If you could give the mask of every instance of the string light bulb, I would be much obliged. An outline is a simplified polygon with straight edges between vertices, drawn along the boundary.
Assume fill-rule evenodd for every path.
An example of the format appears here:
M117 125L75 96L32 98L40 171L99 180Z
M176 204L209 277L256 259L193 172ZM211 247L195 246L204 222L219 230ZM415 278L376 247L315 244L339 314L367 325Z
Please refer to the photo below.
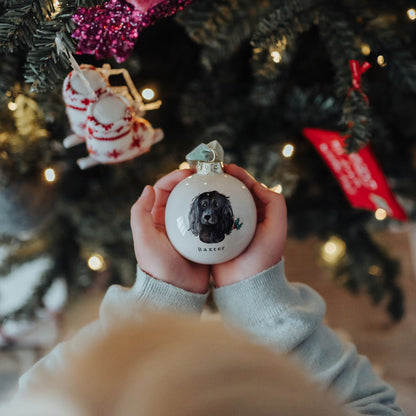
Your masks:
M56 173L54 169L52 168L46 168L44 171L44 177L46 181L51 183L55 181L56 179Z
M385 59L383 55L379 55L377 58L377 62L379 66L383 67L387 65L387 62L386 64Z
M368 269L368 274L375 277L378 277L382 275L382 268L377 265L371 265Z
M321 252L321 256L324 261L329 264L334 264L338 262L344 255L346 250L346 245L344 241L337 237L333 235L322 247Z
M155 96L155 91L153 89L149 88L146 88L142 90L141 94L144 99L149 100L153 99Z
M292 157L294 152L295 148L292 144L289 143L284 146L282 150L282 155L287 158L288 158Z
M188 162L186 161L182 162L179 166L180 171L181 170L186 169L190 169L190 166Z
M53 0L54 11L51 15L52 18L56 16L61 10L61 1L59 0Z
M416 20L416 10L413 8L411 8L407 10L407 15L409 19L413 21L414 20Z
M15 111L17 108L17 104L15 102L11 101L8 103L8 107L10 111Z
M281 194L283 190L283 189L281 184L277 184L271 188L271 190L277 193Z
M369 45L367 44L362 44L361 46L361 50L362 54L366 56L370 55L371 51L371 49Z
M91 255L88 259L87 263L89 268L94 271L100 271L104 270L106 266L105 263L104 259L101 255L96 253L96 254Z
M382 221L386 219L387 217L387 211L382 208L378 208L375 212L375 218L380 221Z
M282 59L282 58L281 54L277 51L272 51L270 54L272 58L273 62L278 63L280 63Z

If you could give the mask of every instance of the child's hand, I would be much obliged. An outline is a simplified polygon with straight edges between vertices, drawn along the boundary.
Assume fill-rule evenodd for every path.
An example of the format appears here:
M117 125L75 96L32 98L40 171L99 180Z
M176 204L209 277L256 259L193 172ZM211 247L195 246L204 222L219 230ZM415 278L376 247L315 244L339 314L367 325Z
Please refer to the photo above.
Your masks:
M168 197L173 188L182 180L193 173L191 170L177 170L163 177L152 187L148 185L144 189L142 194L131 209L131 225L133 236L135 253L138 264L142 270L153 277L194 293L204 293L208 290L209 274L209 266L192 263L181 256L170 243L165 230L165 210Z
M212 266L212 273L217 287L229 285L243 280L258 273L263 271L277 263L282 259L287 230L286 206L284 198L281 194L275 193L254 179L243 169L232 164L225 166L225 172L235 177L244 183L252 194L256 203L257 211L257 228L252 241L246 250L237 257L227 262Z

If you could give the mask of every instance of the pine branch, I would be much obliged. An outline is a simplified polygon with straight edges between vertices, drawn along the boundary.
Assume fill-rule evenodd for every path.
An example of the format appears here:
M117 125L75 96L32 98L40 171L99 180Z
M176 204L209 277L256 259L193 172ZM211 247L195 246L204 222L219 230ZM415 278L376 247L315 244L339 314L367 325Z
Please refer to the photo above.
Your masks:
M256 31L253 35L251 41L253 48L253 52L251 64L255 78L255 83L253 88L252 97L253 102L262 106L270 106L276 99L279 94L281 82L277 79L282 71L292 59L292 55L295 49L295 44L299 35L309 30L315 19L315 14L313 10L305 11L312 5L313 1L302 1L286 3L276 10L271 13L258 24Z
M75 24L71 20L73 14L79 6L92 2L74 1L66 0L61 3L61 8L58 14L50 21L45 21L40 24L34 36L33 45L27 56L27 61L25 67L25 76L26 82L31 83L33 91L43 91L53 89L58 83L62 81L71 69L71 65L69 60L64 54L58 54L55 41L57 33L62 33L62 40L71 52L75 54L75 48L76 44L70 35L75 28Z
M343 113L340 125L347 137L346 144L348 151L356 151L371 139L371 115L369 107L360 91L354 90L350 90L352 83L352 75L349 64L349 60L360 60L360 54L355 45L355 33L351 24L346 18L346 13L339 10L339 5L336 9L328 4L326 8L320 12L319 27L321 36L328 49L329 55L335 71L335 94L339 99L344 101L343 109ZM363 90L365 91L365 83L362 79Z
M265 0L259 1L254 4L249 0L221 0L216 2L206 1L199 1L176 17L177 22L184 26L189 36L196 42L202 45L201 56L201 61L204 67L209 70L218 62L228 58L236 52L243 42L249 39L259 19L266 12L269 1Z
M410 52L403 44L400 40L397 33L391 28L382 27L384 28L374 28L369 34L366 40L374 53L383 55L387 64L385 69L392 83L404 93L416 93L416 60Z
M12 89L13 89L16 75L19 73L20 65L20 61L19 56L16 52L16 54L8 54L1 57L0 62L0 102L7 99L6 93Z
M294 34L304 32L304 25L308 20L309 22L314 19L314 14L310 15L305 19L305 15L316 9L316 6L322 1L316 0L296 0L291 2L285 1L280 1L281 5L270 13L267 17L263 18L257 27L252 39L252 44L254 47L266 49L272 44L282 42L282 34L286 34L294 37Z
M33 43L33 37L37 27L44 17L44 13L50 12L50 10L44 8L40 1L26 0L9 1L4 15L0 17L0 50L3 52L14 52L18 49L26 47L32 47ZM52 2L48 2L50 7L51 3Z

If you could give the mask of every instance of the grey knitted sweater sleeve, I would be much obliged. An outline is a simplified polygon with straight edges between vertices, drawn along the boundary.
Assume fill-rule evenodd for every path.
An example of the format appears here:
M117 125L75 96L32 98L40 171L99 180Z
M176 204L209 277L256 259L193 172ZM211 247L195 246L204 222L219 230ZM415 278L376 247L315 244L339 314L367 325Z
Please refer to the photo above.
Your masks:
M127 321L140 323L143 318L143 312L151 310L197 315L201 313L209 293L201 294L192 293L151 277L137 267L136 283L130 288L114 285L108 289L100 306L99 318L80 330L75 336L68 341L60 343L28 371L20 377L17 392L13 399L14 401L23 399L31 393L40 389L47 383L51 374L57 374L71 366L71 358L80 353L89 345L100 339L112 328L117 328L122 321Z
M375 375L366 357L359 355L352 344L344 342L330 329L321 322L327 308L321 297L308 286L301 284L292 284L287 281L284 274L284 266L283 261L273 267L246 280L232 285L215 289L214 297L223 318L227 324L248 333L255 341L270 347L281 353L287 353L307 369L311 377L324 387L333 391L341 403L351 410L363 415L392 416L404 415L403 411L395 404L395 392L391 387Z
M365 415L392 416L403 415L402 411L394 404L395 394L391 387L380 380L372 371L367 359L357 354L355 348L349 344L342 343L336 335L321 322L326 307L320 296L307 286L288 283L284 275L283 261L272 268L239 283L214 290L215 299L224 320L228 324L243 331L257 341L271 347L279 352L288 353L297 358L308 370L314 379L327 388L335 391L342 403ZM135 321L139 324L143 317L143 311L148 309L172 312L199 314L202 310L208 294L194 294L173 286L149 276L138 268L136 282L130 289L115 285L109 288L102 302L98 320L91 323L69 341L61 343L20 378L16 400L22 399L33 390L40 388L46 383L51 374L58 374L71 364L71 357L82 352L85 347L104 336L112 327L118 327L121 320Z

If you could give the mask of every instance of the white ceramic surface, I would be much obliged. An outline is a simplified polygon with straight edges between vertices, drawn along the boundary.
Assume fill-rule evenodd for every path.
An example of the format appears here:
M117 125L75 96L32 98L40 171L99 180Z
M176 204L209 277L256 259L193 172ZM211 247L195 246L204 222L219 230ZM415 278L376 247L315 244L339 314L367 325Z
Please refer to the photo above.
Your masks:
M184 257L194 262L204 264L215 264L225 262L235 257L245 250L251 241L255 232L257 219L255 204L250 192L241 181L220 171L206 174L197 173L180 182L172 191L167 202L165 218L166 231L171 242L178 252ZM229 217L232 210L232 218ZM219 225L220 221L224 225Z

